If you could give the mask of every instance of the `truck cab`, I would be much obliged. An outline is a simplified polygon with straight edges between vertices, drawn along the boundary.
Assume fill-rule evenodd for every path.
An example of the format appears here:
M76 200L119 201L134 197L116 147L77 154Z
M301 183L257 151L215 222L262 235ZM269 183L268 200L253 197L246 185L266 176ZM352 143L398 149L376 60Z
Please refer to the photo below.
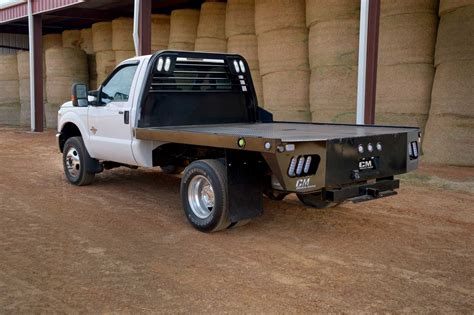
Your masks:
M306 205L318 208L333 206L346 201L360 202L394 195L400 183L393 176L417 169L419 154L419 129L411 127L369 126L283 122L273 122L272 114L259 106L247 62L241 55L175 51L161 51L152 55L133 58L120 63L96 91L88 91L86 84L73 85L73 101L64 104L58 112L58 140L66 176L71 183L77 185L90 184L97 173L116 167L159 167L166 173L178 174L182 172L181 199L186 216L194 227L205 232L216 231L241 224L263 213L263 195L278 201L293 192Z

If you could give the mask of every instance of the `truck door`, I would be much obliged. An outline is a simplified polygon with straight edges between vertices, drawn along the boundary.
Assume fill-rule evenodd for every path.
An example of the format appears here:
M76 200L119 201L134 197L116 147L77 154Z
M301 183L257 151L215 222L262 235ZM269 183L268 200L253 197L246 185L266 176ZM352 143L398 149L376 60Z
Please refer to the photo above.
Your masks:
M136 84L134 78L137 74L138 62L135 63L125 64L117 68L102 85L99 91L96 104L88 107L88 123L90 140L91 152L94 158L101 160L107 160L132 165L136 164L135 160L132 153L132 130L130 120L130 111L132 107L134 86Z

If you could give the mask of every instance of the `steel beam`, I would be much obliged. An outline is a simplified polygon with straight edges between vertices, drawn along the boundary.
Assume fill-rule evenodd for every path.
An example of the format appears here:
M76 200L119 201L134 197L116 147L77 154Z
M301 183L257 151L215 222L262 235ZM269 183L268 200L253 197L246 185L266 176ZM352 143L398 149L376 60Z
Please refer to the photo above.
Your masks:
M367 42L366 72L365 91L365 99L364 122L366 124L374 124L375 122L376 89L377 75L378 52L379 36L380 4L380 0L369 0L368 17Z
M140 0L139 9L139 55L147 55L151 53L151 15L152 5L151 0Z
M43 92L43 65L42 30L42 15L33 15L33 47L30 47L30 54L33 50L34 62L33 66L34 86L34 93L31 97L32 101L34 98L34 114L35 112L34 118L35 122L33 132L42 132L44 128L44 115Z

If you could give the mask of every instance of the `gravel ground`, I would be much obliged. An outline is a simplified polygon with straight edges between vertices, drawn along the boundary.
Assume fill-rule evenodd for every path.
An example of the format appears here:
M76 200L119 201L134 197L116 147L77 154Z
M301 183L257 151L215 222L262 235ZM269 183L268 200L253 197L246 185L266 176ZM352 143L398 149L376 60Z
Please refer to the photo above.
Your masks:
M164 175L158 171L117 169L99 174L92 186L74 187L65 181L53 131L35 134L12 128L0 127L0 313L80 312L265 313L364 312L401 312L474 313L474 168L424 166L415 173L403 176L399 195L367 203L347 204L328 210L307 209L291 196L281 202L265 200L265 214L244 227L213 234L199 233L187 223L179 201L179 176Z

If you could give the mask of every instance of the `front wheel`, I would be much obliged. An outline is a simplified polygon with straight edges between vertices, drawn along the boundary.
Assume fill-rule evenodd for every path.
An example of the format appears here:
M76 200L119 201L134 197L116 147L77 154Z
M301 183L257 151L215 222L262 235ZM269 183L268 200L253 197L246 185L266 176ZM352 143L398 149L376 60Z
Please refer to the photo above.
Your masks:
M308 206L319 209L323 209L335 207L339 205L340 203L333 202L325 200L323 200L321 195L320 193L316 193L314 194L297 194L298 199L305 205Z
M89 185L93 181L95 174L86 170L86 165L91 158L88 153L81 137L70 137L66 142L63 149L63 165L65 174L67 178L70 183L78 186Z
M227 175L225 167L220 161L207 159L196 161L192 163L184 170L184 174L181 181L181 198L185 214L190 223L197 229L204 232L213 232L223 230L227 228L231 225L229 215L227 187Z

